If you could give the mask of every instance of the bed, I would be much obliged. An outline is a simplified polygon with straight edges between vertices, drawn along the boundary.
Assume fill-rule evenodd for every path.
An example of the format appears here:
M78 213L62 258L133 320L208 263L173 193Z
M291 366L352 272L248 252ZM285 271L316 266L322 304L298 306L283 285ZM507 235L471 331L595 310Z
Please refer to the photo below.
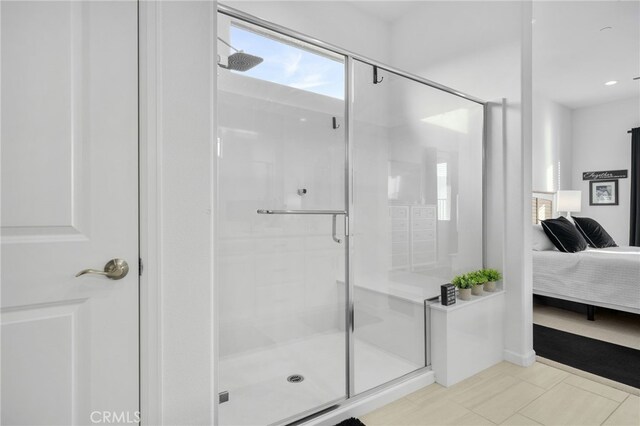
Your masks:
M576 253L565 253L555 250L533 251L533 294L586 304L588 308L589 319L593 321L593 305L623 311L640 314L640 247L611 247L602 249L589 249Z

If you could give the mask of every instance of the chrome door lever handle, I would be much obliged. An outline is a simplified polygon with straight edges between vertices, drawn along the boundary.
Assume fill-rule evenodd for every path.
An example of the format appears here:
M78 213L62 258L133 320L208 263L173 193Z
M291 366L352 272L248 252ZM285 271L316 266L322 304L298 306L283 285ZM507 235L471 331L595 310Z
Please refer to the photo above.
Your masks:
M116 258L109 261L105 266L103 271L92 269L85 269L81 271L74 276L78 277L87 274L94 274L106 276L108 278L114 280L118 280L123 278L127 275L129 271L129 267L126 261L118 258Z

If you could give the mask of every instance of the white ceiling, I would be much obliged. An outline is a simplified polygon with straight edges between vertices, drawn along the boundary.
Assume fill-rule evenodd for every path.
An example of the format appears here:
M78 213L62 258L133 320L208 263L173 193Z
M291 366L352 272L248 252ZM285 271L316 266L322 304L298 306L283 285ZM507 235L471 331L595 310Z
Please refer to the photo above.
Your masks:
M534 2L533 9L535 21L533 25L533 55L534 89L549 98L572 109L609 102L618 99L628 98L640 94L640 80L632 80L640 74L640 1L576 1L570 2ZM604 82L617 79L618 84L605 87ZM600 30L608 25L612 29Z
M586 1L533 1L533 68L534 90L559 103L573 109L640 95L640 80L632 80L640 74L640 0ZM394 22L426 6L432 9L437 16L437 2L425 1L354 1L349 2L358 9L392 26ZM464 54L449 31L447 41L440 40L439 47ZM456 27L474 31L482 38L490 34L478 34L478 28L482 28L482 22L467 22L466 27ZM456 2L441 2L442 9L449 9L456 6ZM618 85L604 86L605 81L618 80ZM514 34L496 28L490 31L505 34ZM476 14L476 20L483 20L482 14ZM513 23L505 22L503 26L511 27ZM451 21L450 25L455 26L459 23ZM445 16L451 11L443 10ZM608 26L613 28L599 31ZM466 39L461 35L460 40Z
M390 23L404 16L420 5L421 1L416 0L412 1L396 1L382 0L378 1L364 0L351 0L350 3L359 10L385 22Z

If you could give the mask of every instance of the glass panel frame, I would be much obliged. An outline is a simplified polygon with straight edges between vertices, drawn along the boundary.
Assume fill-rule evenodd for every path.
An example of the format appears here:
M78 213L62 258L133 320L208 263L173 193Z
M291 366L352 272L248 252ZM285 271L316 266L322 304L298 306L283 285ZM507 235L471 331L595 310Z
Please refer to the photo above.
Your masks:
M486 168L485 155L488 103L480 98L458 91L438 83L393 67L289 29L280 25L269 22L220 3L216 6L218 13L273 31L345 57L345 99L346 107L343 125L346 129L345 163L346 211L344 226L346 251L345 260L345 305L346 377L347 389L345 398L328 403L325 407L318 407L318 410L328 410L348 404L353 398L360 399L380 390L401 382L407 378L416 376L430 370L428 328L425 328L427 352L426 357L426 366L375 387L356 394L354 386L354 359L353 336L354 328L353 268L351 268L353 257L353 249L350 236L350 230L353 226L353 177L352 152L353 128L352 124L353 64L355 60L377 67L382 70L476 103L483 106L482 157L482 211L483 217L482 240L482 248L483 266L486 250L485 225ZM313 417L317 411L310 410L282 420L277 424L285 424L308 417ZM428 315L428 306L431 301L425 299L424 304L425 314ZM428 324L428 316L425 316L425 324Z
M484 225L484 167L477 169L468 166L484 155L484 106L429 86L399 73L390 72L375 64L355 59L351 75L354 97L350 99L352 132L350 139L352 174L355 178L351 186L354 208L350 215L354 237L350 263L355 323L353 327L354 367L352 395L381 386L397 377L419 370L428 364L426 349L428 337L424 322L424 301L440 294L440 286L453 278L450 253L457 253L457 273L484 267L483 240L457 229L478 229ZM450 164L446 189L453 210L448 218L438 218L438 172L442 172L443 165ZM468 207L471 199L479 209L457 208L459 201ZM362 350L368 351L367 362L355 361L362 358ZM370 352L372 347L383 350L378 354ZM385 372L373 364L387 365ZM471 220L474 226L463 226ZM373 83L376 73L379 83ZM394 374L386 375L392 369Z

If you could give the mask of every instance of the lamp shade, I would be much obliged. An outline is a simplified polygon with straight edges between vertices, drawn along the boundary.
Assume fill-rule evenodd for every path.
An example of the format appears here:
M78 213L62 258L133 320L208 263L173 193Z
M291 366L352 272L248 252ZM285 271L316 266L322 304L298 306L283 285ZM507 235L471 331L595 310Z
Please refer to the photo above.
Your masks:
M575 190L561 190L556 192L556 210L559 212L579 212L581 209L581 191Z

